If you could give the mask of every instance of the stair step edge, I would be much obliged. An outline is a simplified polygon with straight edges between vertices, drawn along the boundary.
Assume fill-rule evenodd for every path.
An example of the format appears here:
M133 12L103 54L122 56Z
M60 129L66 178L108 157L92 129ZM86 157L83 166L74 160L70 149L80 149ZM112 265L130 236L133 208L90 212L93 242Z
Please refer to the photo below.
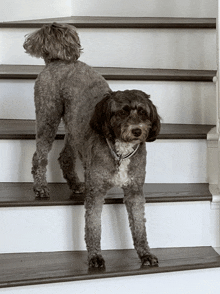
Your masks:
M164 273L199 269L220 268L220 257L216 251L211 246L203 247L159 248L150 250L159 258L159 267L142 267L134 249L118 250L107 250L102 252L106 262L106 266L105 270L88 270L87 263L87 251L70 252L72 251L62 252L30 253L6 254L0 254L0 261L1 265L0 272L0 288L44 284L62 282L71 282L83 280L97 279L129 276L136 275L142 275Z
M166 81L186 81L190 82L194 81L201 82L213 82L213 79L216 75L216 70L198 70L176 69L159 69L137 68L129 68L107 67L93 67L107 80L143 80ZM36 79L38 74L44 69L44 65L18 65L0 64L0 79Z
M48 186L50 190L50 200L36 200L33 191L33 183L10 183L0 183L0 207L14 207L37 206L55 206L78 205L84 205L85 194L78 194L72 195L66 183L49 183ZM156 184L146 183L144 186L144 192L146 203L157 203L180 202L212 201L212 196L209 190L209 185L206 183L180 184ZM123 193L121 189L117 188L114 188L109 191L105 199L105 204L123 204Z
M216 29L216 18L194 18L172 17L106 17L74 16L70 17L54 18L43 19L6 22L0 22L0 28L40 28L44 24L53 23L51 22L67 23L73 25L78 28L134 28L153 29L158 28L165 29L163 28L170 29Z
M161 131L157 139L206 139L208 132L215 126L213 125L185 124L162 124ZM0 140L35 140L35 120L15 119L0 119ZM58 140L63 140L65 131L62 123L58 130L56 138Z

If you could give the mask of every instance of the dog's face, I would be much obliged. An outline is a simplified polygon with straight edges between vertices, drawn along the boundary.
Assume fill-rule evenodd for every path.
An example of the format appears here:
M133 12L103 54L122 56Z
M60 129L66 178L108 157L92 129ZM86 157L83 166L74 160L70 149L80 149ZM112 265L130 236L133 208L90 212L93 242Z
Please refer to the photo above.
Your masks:
M150 96L139 90L128 90L124 91L112 92L106 95L96 106L95 111L90 123L91 127L99 134L109 139L119 139L125 142L133 142L138 143L148 141L146 142L154 141L159 133L160 129L160 118L155 107L149 98Z

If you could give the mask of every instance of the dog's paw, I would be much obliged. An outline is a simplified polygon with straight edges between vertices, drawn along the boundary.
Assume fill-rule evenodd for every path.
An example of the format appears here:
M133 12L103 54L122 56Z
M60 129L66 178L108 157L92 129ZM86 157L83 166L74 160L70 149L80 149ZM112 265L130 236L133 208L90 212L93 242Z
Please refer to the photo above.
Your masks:
M105 261L102 256L103 255L97 255L93 256L93 257L89 259L89 264L88 264L90 269L98 268L101 269L105 269Z
M80 184L76 184L72 189L73 194L81 194L85 192L85 183L78 183Z
M141 262L143 267L146 266L158 266L158 259L155 255L148 253L150 254L147 254L141 257Z
M34 187L35 199L40 200L46 200L50 198L49 194L49 190L47 186L36 187L36 186Z

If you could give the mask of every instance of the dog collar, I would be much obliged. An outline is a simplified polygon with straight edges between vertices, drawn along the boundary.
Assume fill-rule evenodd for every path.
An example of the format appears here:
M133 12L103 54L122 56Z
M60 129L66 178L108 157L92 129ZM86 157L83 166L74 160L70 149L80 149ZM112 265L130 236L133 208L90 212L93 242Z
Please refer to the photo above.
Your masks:
M108 139L106 138L107 143L109 147L111 153L114 158L118 163L120 165L123 160L128 159L134 155L137 151L140 145L140 144L137 145L135 149L131 152L125 155L118 155L113 149Z

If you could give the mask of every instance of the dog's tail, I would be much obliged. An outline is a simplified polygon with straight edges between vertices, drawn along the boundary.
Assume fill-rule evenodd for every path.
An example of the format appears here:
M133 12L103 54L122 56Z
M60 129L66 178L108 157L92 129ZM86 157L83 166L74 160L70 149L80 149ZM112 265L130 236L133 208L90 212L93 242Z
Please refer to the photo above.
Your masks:
M29 35L27 35L23 46L27 53L35 57L44 59L45 63L48 63L54 60L62 60L72 62L76 61L79 57L82 50L80 43L79 37L74 26L64 24L52 23L54 24L45 25L40 29L36 31Z

